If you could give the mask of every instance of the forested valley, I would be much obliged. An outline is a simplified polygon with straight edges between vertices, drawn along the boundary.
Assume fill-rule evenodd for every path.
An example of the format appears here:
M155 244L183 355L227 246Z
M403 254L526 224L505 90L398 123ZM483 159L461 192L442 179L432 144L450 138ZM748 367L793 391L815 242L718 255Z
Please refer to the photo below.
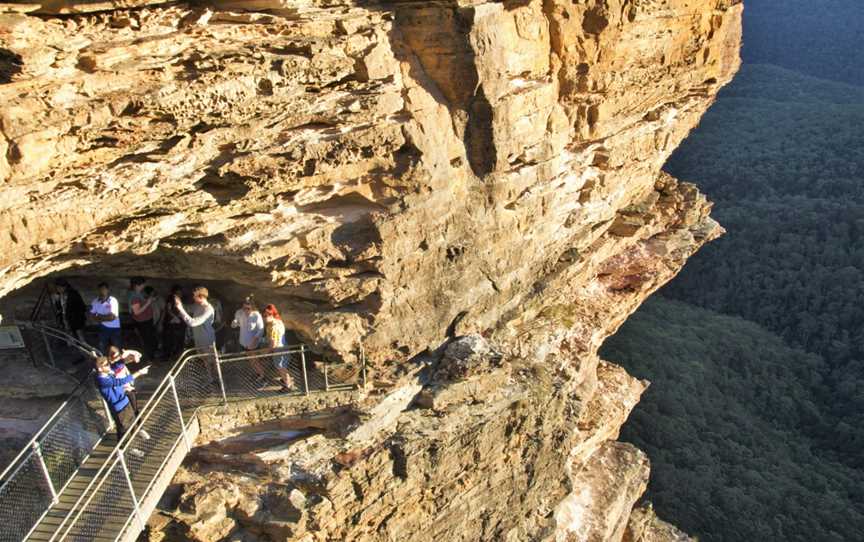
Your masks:
M696 183L716 204L713 215L728 232L692 258L682 273L631 318L605 346L603 356L623 364L633 375L653 381L622 435L644 449L652 460L651 497L659 514L703 540L828 541L861 541L864 530L864 135L864 87L849 83L864 83L864 4L838 0L774 2L755 0L747 4L743 69L665 167L674 176Z

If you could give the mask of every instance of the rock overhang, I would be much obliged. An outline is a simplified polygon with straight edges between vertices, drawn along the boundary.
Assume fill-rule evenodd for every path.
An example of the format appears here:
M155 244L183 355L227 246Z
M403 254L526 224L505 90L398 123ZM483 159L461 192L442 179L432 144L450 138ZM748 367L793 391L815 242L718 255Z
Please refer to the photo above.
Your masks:
M3 293L59 269L140 258L143 274L161 276L182 271L192 278L224 278L260 287L306 305L297 327L313 342L338 353L345 348L344 334L368 343L372 358L397 353L404 358L440 342L458 319L466 329L493 328L570 255L590 253L604 239L625 229L619 216L652 195L661 166L736 70L741 8L728 1L673 2L661 11L651 4L534 1L516 3L403 2L392 4L293 2L225 2L112 9L54 19L4 13L4 47L20 56L20 73L0 89L3 99L2 220L8 234L2 239ZM88 4L43 4L41 11L86 12ZM593 274L583 257L570 261L585 277Z

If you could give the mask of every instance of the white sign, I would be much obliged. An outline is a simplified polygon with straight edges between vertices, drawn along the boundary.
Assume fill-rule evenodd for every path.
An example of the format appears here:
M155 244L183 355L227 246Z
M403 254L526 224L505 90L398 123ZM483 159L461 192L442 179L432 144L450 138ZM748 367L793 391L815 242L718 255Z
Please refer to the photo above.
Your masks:
M16 326L0 326L0 349L20 349L25 348L25 344L19 328Z

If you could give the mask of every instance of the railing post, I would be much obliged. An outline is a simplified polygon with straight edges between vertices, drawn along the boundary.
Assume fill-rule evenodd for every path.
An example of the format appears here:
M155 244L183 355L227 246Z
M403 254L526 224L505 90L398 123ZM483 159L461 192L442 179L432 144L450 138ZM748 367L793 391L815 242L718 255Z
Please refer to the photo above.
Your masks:
M325 391L329 391L328 367L329 364L325 361L323 364L323 370L325 387Z
M33 443L33 451L38 459L39 464L52 496L52 502L56 504L58 501L58 494L51 479L50 473L45 462L41 449L41 447L38 441Z
M117 451L123 472L129 488L131 497L134 507L134 512L139 526L142 531L145 529L145 524L140 512L139 503L135 493L128 467L125 460L125 455L122 449L118 448Z
M212 346L213 351L214 361L220 386L221 393L223 400L223 404L227 405L227 397L223 375L221 369L221 363L215 343Z
M301 362L304 384L304 389L305 395L309 396L309 391L307 370L306 366L305 345L301 343L300 348Z
M47 335L44 331L40 331L45 345L49 360L52 367L56 367L56 366L52 349L51 349Z
M107 426L106 431L109 431L114 425L114 418L108 404L105 400L100 394L99 400L102 404L105 411L105 414L107 418Z
M180 421L183 439L188 453L191 450L191 444L187 432L186 425L184 421L175 382L174 376L170 374L168 376L170 386L177 410L179 421Z

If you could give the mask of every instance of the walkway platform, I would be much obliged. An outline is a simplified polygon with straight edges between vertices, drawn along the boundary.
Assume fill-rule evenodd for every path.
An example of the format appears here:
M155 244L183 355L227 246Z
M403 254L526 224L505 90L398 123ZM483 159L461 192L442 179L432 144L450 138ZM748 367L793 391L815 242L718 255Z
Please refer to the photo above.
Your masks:
M93 399L76 401L73 412L61 412L52 417L51 424L34 443L32 452L24 458L30 469L17 468L4 483L11 483L18 490L0 494L0 509L6 517L15 518L14 509L21 500L22 490L30 484L37 493L49 487L56 498L43 508L36 508L11 521L22 535L0 536L0 541L21 539L34 542L71 541L134 541L144 529L148 519L201 430L198 412L201 407L287 395L308 395L313 392L335 392L360 387L365 373L362 365L336 364L308 359L305 345L276 350L265 350L223 355L215 351L188 350L169 371L159 367L150 375L160 379L157 387L139 391L140 412L135 424L118 444L113 430L106 432L105 424L85 426L76 433L58 420L74 420L82 416L105 420L104 405ZM70 460L69 451L81 458L80 463ZM81 448L88 441L92 447Z

